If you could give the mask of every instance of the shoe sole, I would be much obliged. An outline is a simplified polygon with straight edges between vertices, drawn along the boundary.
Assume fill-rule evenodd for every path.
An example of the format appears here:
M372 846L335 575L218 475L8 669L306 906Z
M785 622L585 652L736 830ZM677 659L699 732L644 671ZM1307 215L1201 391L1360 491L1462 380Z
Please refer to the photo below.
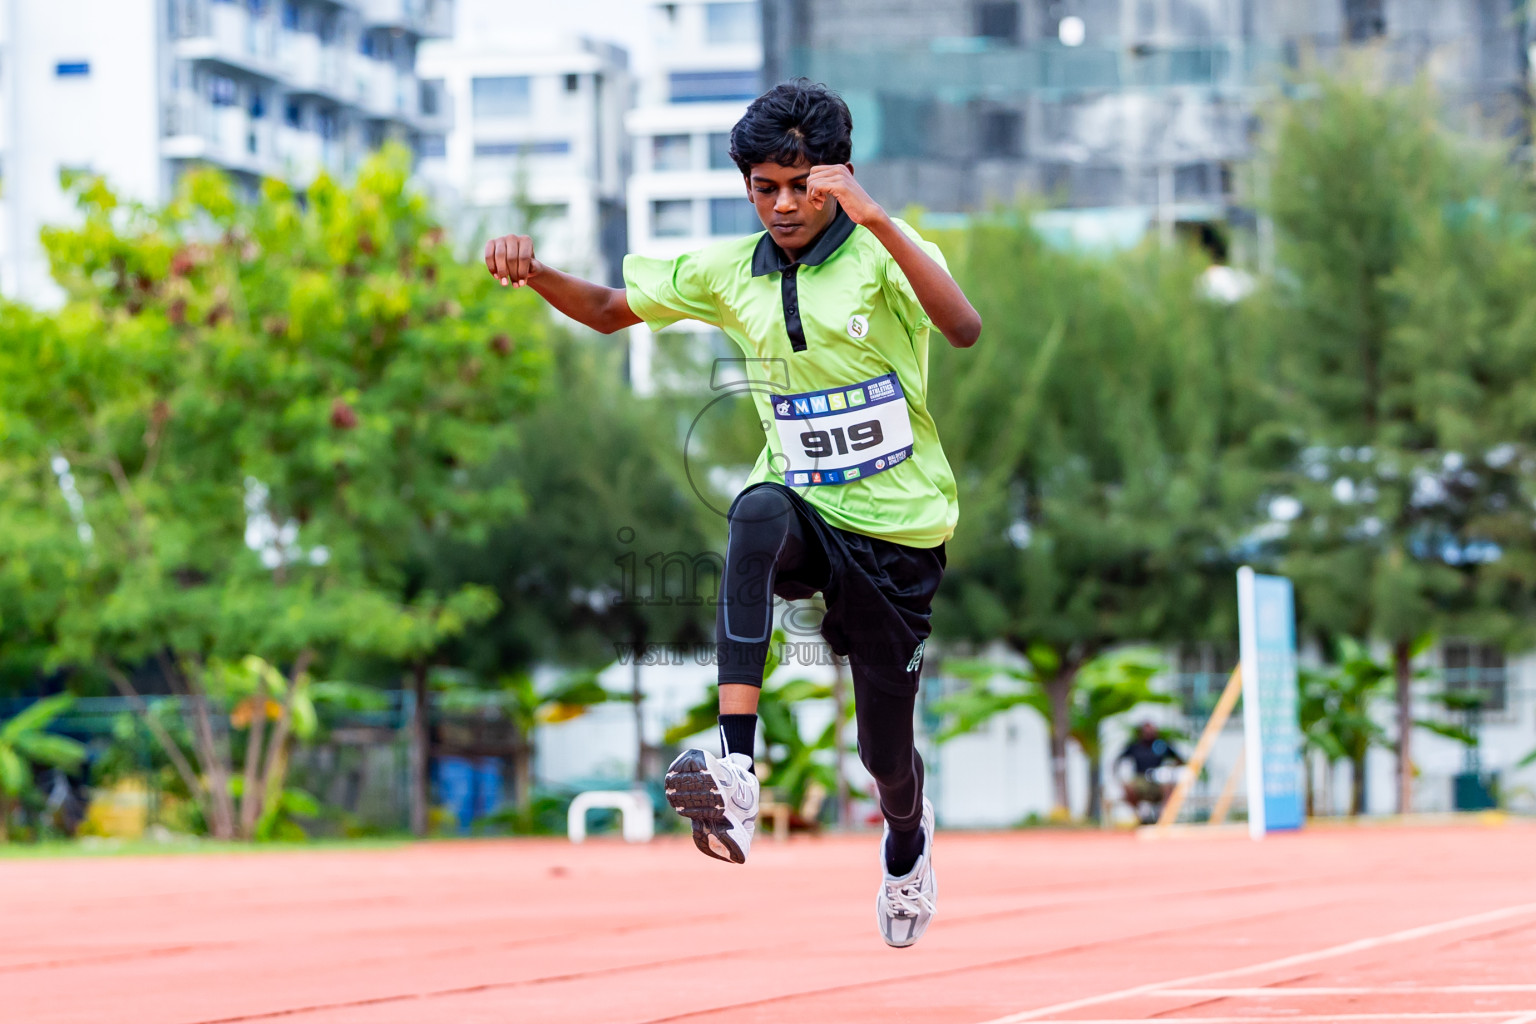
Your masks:
M701 852L712 858L743 865L746 858L729 832L731 824L724 814L724 802L701 751L688 751L674 762L665 777L665 793L669 803L678 813L691 821L694 844Z

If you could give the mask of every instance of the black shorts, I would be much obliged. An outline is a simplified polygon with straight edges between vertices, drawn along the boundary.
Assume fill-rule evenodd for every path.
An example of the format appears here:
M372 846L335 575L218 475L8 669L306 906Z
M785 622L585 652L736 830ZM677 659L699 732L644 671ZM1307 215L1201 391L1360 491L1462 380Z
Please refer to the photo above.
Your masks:
M801 600L822 592L826 608L820 632L834 653L849 658L850 670L861 685L908 697L918 690L924 643L931 631L931 605L944 573L946 562L944 544L931 548L912 547L832 527L793 489L770 481L755 486L776 488L786 495L800 517L810 549L799 568L778 572L773 593L787 600Z

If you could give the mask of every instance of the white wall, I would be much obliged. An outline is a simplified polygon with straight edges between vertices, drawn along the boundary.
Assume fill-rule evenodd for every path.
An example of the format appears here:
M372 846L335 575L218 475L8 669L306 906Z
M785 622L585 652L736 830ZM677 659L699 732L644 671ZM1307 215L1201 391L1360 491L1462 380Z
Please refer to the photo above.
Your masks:
M1485 712L1480 730L1480 756L1482 772L1499 772L1502 786L1512 808L1529 812L1536 811L1536 764L1517 769L1518 762L1536 747L1536 652L1508 658L1508 710ZM1421 728L1413 732L1412 755L1417 774L1414 783L1414 812L1425 813L1453 811L1453 778L1463 770L1464 745ZM1399 807L1395 755L1389 750L1375 750L1368 760L1367 779L1368 809L1371 814L1395 813ZM1418 719L1442 719L1459 722L1433 702L1430 696L1439 689L1439 683L1432 679L1415 683L1414 717ZM1374 715L1390 738L1396 735L1396 705L1389 695L1377 704ZM1421 663L1429 668L1438 664L1438 652L1432 650ZM1348 770L1340 772L1343 787L1348 787ZM1377 657L1386 657L1386 650L1377 650Z
M632 704L612 703L595 707L582 717L563 723L542 726L538 729L536 771L539 782L556 785L595 778L627 779L633 777L637 745ZM640 669L645 740L649 744L659 744L666 729L683 717L685 710L708 694L715 681L715 667L690 657L681 665L642 665ZM599 675L600 683L610 691L627 693L631 690L633 666L614 662ZM712 736L705 736L712 750L719 749Z
M529 230L513 204L522 201L544 208L563 208L564 215L534 226L539 253L553 265L586 277L604 278L604 259L601 216L604 203L622 203L628 146L622 131L622 116L633 93L623 55L602 44L575 38L501 35L423 46L419 62L422 77L443 79L456 113L443 158L423 161L422 170L452 214L461 235L488 236ZM526 116L494 118L474 117L473 80L484 77L528 77L531 98ZM501 156L476 156L476 144L535 144L568 142L569 153L541 154L532 151ZM568 75L576 75L576 90L567 88Z
M125 197L154 202L164 196L159 153L159 5L150 0L11 0L6 4L5 113L4 194L9 233L0 288L8 295L46 304L58 300L37 235L40 227L73 219L73 206L58 185L60 167L83 167L109 173L112 185ZM89 75L61 77L55 73L59 62L89 61Z

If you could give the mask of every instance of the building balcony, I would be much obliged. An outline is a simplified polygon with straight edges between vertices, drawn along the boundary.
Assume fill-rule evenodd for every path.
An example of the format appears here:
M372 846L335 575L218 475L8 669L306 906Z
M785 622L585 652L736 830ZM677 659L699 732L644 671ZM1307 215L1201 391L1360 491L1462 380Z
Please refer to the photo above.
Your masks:
M278 162L282 169L283 176L299 187L308 186L327 165L326 141L317 132L299 129L285 125L277 133Z
M208 161L233 170L255 175L270 174L277 168L278 151L271 118L253 117L241 106L216 106L200 96L182 95L167 101L164 109L162 152L167 158Z
M277 34L270 18L250 16L246 5L204 0L180 0L172 6L171 28L174 39L174 52L180 59L213 62L253 75L276 80L282 70L277 55Z
M453 33L452 5L450 0L360 0L363 26L385 28L412 33L422 38L450 38Z
M361 104L370 116L395 120L413 119L419 108L418 82L412 73L400 71L391 61L365 60L358 62L366 67L367 89Z
M321 44L317 35L305 32L284 32L282 44L282 65L291 86L298 89L317 89L320 85L320 56Z
M286 76L286 84L294 92L322 95L338 102L356 103L358 96L358 86L351 75L347 55L340 46L324 44L314 33L293 32L284 34L281 49L283 70Z
M362 106L366 103L372 84L372 60L358 53L338 54L338 87L340 97L349 105Z

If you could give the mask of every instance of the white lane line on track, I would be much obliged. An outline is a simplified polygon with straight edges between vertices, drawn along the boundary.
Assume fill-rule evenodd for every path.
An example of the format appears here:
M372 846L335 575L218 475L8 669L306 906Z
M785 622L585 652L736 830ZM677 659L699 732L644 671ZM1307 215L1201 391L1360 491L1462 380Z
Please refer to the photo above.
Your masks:
M1465 994L1536 993L1536 984L1484 984L1468 985L1393 987L1276 987L1254 988L1163 988L1158 990L1159 995L1212 998L1283 998L1295 996L1400 996Z
M1168 989L1197 987L1202 983L1239 975L1286 968L1365 951L1383 946L1413 941L1450 931L1536 913L1536 903L1528 903L1366 938L1318 950L1251 965L1151 983L1008 1015L988 1021L983 1024L1019 1024L1083 1008L1164 991ZM1288 1020L1306 1019L1287 1016ZM1481 1016L1499 1016L1495 1013Z
M1500 1022L1500 1024L1536 1024L1536 1012L1531 1012L1512 1018Z

